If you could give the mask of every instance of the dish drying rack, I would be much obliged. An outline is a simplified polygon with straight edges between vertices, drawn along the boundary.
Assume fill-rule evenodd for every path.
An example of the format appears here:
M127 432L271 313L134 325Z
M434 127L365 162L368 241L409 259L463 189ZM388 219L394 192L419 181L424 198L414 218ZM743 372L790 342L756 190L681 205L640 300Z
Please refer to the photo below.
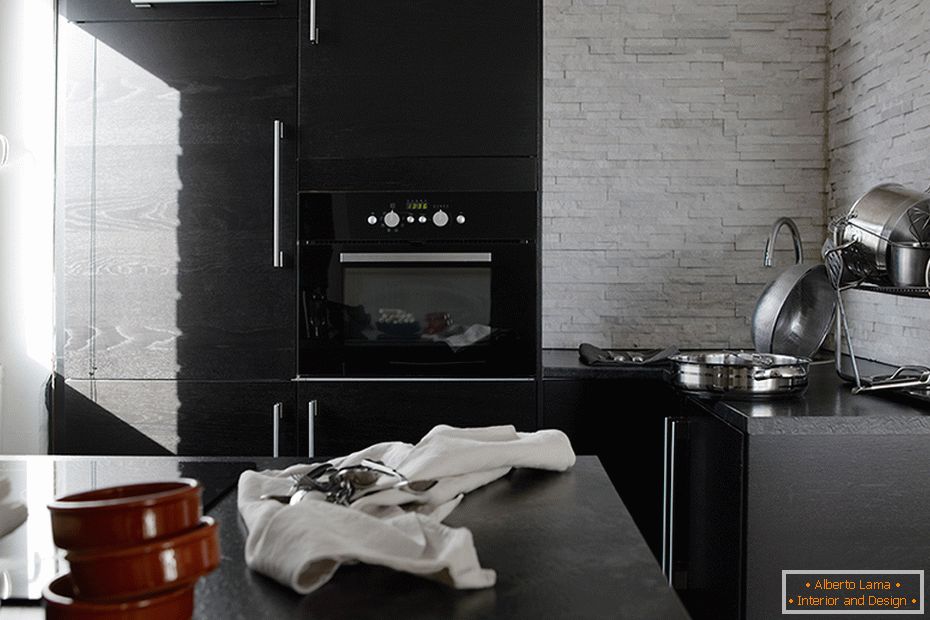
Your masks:
M836 295L836 313L834 330L835 346L835 366L837 374L843 379L854 383L852 394L874 392L895 391L930 403L930 368L924 366L908 365L898 367L888 375L878 375L863 378L859 368L860 363L856 356L842 294L847 290L858 289L890 294L917 297L930 297L930 287L902 287L881 285L867 282L865 277L843 283L843 275L847 272L842 252L854 243L852 242L836 245L833 234L838 225L846 223L842 216L832 221L829 227L831 234L824 246L822 253L827 270ZM844 371L842 361L844 340L853 372L852 376Z

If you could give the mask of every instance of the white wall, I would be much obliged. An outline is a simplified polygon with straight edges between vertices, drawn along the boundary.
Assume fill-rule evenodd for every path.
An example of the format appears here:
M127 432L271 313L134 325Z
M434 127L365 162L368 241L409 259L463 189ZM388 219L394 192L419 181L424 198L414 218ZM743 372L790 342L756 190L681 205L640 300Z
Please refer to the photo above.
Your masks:
M690 0L545 0L543 259L544 345L575 348L581 340L619 347L751 347L750 317L759 293L780 270L762 268L761 254L772 222L782 215L797 219L810 260L818 258L824 232L824 101L828 23L825 0ZM791 261L787 251L777 258L782 268ZM778 248L792 247L786 234Z
M53 235L55 84L55 0L0 0L0 130L11 142L11 159L7 166L0 169L0 366L4 367L0 393L0 453L38 453L46 451L47 421L44 398L44 385L51 371L53 353Z

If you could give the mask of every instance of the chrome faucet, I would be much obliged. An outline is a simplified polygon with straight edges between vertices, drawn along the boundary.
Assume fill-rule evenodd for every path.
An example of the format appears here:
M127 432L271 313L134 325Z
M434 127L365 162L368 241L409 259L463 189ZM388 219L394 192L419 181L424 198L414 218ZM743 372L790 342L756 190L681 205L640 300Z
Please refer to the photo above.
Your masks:
M794 248L796 264L800 264L803 260L803 249L802 242L798 228L795 222L791 218L783 217L776 220L771 231L770 236L766 242L763 259L763 263L765 267L773 267L773 259L772 255L778 234L783 226L788 226L792 236Z

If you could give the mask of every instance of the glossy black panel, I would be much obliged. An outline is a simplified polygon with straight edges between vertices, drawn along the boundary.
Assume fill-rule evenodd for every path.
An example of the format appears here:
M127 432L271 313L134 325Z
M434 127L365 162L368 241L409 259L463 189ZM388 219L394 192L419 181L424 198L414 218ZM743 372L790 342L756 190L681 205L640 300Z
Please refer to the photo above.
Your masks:
M302 246L300 260L300 333L298 369L302 376L395 377L436 376L453 377L516 377L536 375L535 282L530 278L535 266L535 245L527 243L398 243L390 244L318 244ZM411 331L400 333L381 323L380 315L385 307L408 312ZM490 328L486 337L472 344L457 347L448 337L461 330ZM431 338L430 314L448 315L448 329L441 329ZM457 255L470 256L485 255L489 262L438 262ZM360 282L379 294L355 298L352 285ZM473 284L483 278L487 288L481 293ZM418 262L401 261L419 256L424 257ZM367 263L345 262L366 257ZM462 307L471 309L472 313L458 314Z
M537 0L445 0L317 0L318 43L310 43L308 3L301 4L301 158L371 158L475 156L537 156L539 149L538 115L541 70L540 37L541 3Z
M257 0L249 2L195 2L158 5L154 4L150 7L136 7L128 0L59 0L59 12L69 20L77 22L89 21L144 21L230 19L237 18L296 18L298 11L298 0Z
M52 451L58 454L157 455L233 455L270 456L273 449L274 405L281 402L283 415L279 422L279 449L281 454L294 454L297 446L295 400L295 385L291 382L264 382L258 383L162 381L93 381L71 380L60 384L56 398L59 411L53 426Z
M382 441L416 442L437 424L445 424L461 427L474 427L509 424L522 431L536 430L536 405L535 382L407 381L317 382L300 382L298 403L299 449L301 454L307 454L309 419L309 402L316 402L316 416L314 420L315 454L335 456L352 452Z
M293 267L296 224L296 186L297 26L294 20L228 20L124 22L65 24L60 31L62 82L59 92L59 234L63 332L60 371L70 378L154 379L286 379L294 376L295 270L273 268L274 120L286 123L281 156L281 239ZM231 11L247 5L227 5Z
M436 157L374 158L371 153L367 158L343 159L323 159L305 158L300 161L300 189L308 191L367 191L406 190L412 187L427 191L536 191L539 187L539 159L535 157Z
M305 193L300 197L300 237L301 241L350 240L354 242L367 240L382 241L442 241L491 239L535 241L537 233L537 192L433 192L417 189L397 192ZM391 212L399 216L398 223L392 227L385 224L385 215ZM436 226L434 218L444 216L442 226Z

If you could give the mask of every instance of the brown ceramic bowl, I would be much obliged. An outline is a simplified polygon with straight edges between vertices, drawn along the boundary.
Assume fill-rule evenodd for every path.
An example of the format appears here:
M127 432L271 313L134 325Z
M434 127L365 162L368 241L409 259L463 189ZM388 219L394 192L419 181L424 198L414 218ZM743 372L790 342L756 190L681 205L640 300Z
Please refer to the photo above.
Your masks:
M74 590L81 599L124 599L177 588L192 584L199 578L215 569L220 564L220 555L217 525L211 517L203 517L196 528L169 538L162 539L131 547L98 549L68 552L66 558L69 563Z
M145 620L186 619L192 618L194 603L194 584L147 597L123 601L105 602L95 602L76 599L70 573L58 577L43 589L47 620Z
M196 527L202 515L201 500L202 489L197 481L192 479L180 479L172 482L157 482L110 487L63 497L49 504L54 542L57 547L70 551L138 545L147 541L166 537Z

